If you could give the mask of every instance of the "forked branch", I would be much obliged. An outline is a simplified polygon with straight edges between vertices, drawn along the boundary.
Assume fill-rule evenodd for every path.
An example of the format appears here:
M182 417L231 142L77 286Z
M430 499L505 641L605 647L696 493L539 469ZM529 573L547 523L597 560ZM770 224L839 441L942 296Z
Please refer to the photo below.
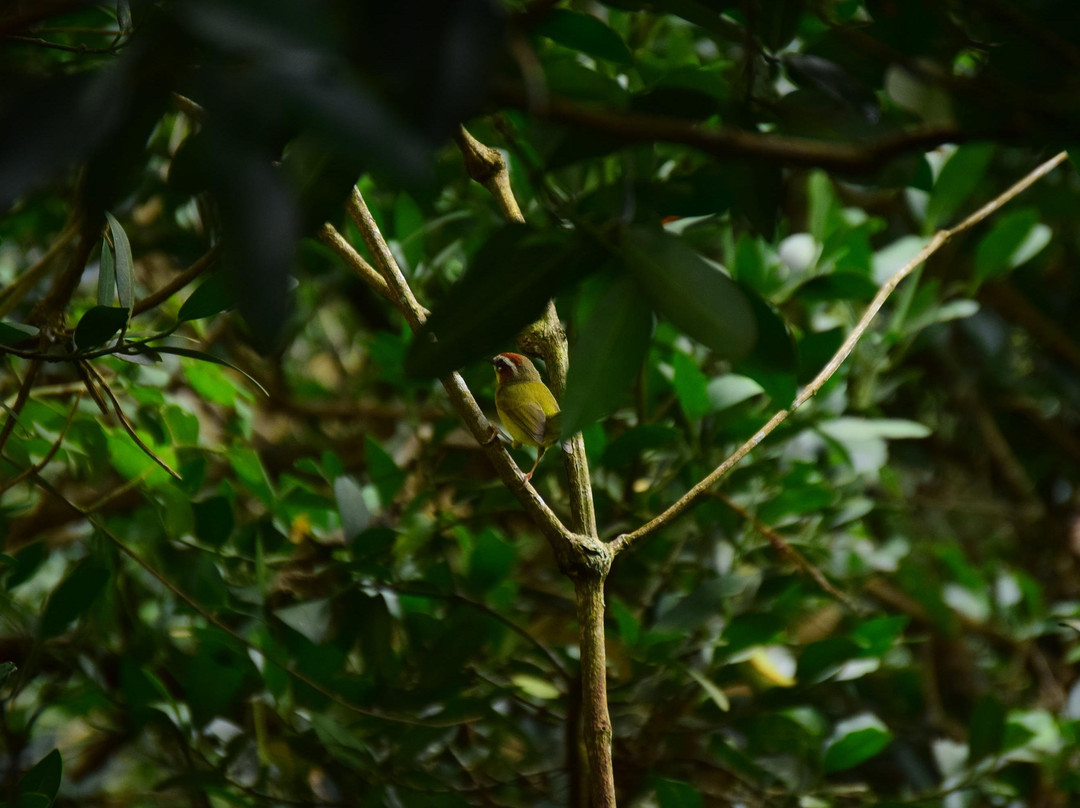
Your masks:
M914 257L892 275L880 288L847 338L821 371L798 395L789 408L780 410L765 424L708 475L659 515L635 530L618 536L610 542L614 555L619 553L673 521L692 507L708 494L710 489L796 410L816 394L835 373L850 354L867 329L882 306L903 280L952 238L981 222L1065 161L1068 156L1066 152L1061 152L1035 169L1015 184L954 227L938 231Z

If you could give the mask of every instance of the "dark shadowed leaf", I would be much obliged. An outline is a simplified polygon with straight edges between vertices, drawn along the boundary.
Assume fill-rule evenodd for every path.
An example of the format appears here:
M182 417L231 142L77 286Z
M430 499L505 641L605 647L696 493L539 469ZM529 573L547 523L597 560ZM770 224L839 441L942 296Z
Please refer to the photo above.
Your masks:
M61 633L91 606L110 577L109 569L92 555L79 563L57 587L50 597L43 614L40 629L42 637L47 639Z
M129 308L98 305L88 310L80 319L74 331L74 344L80 350L86 350L105 343L114 335L121 330L127 322L130 312Z
M994 223L991 229L981 240L975 253L975 275L977 281L984 282L1004 274L1030 260L1049 244L1052 234L1049 227L1039 221L1039 212L1033 208L1022 208L1001 215Z
M97 301L100 306L111 306L116 297L116 286L115 259L113 250L103 238L100 256L97 295Z
M134 271L132 250L126 233L120 224L111 213L106 211L105 215L108 221L113 240L115 251L115 280L120 306L130 310L134 301Z
M535 32L569 48L580 51L596 58L620 64L626 64L632 62L632 56L620 37L616 32L592 15L561 9L556 9L549 13L539 25L535 27Z
M992 695L987 694L977 703L970 720L968 763L974 764L987 757L1001 751L1005 735L1007 714L1004 705Z
M233 529L235 520L232 503L227 496L214 496L201 501L191 503L195 526L195 532L198 539L213 546L220 546L227 540Z
M270 395L259 381L243 370L232 363L214 355L203 351L174 345L155 344L149 350L154 352L177 355L209 362L229 368L241 374L255 385L265 395Z
M63 766L61 754L58 749L54 749L24 774L19 783L18 789L19 799L16 805L22 805L22 797L31 794L41 794L47 799L46 805L50 805L55 798L61 783Z
M658 777L654 782L654 787L659 808L703 808L704 803L700 794L690 783Z
M236 303L236 295L229 283L225 273L217 272L199 286L185 301L178 312L178 320L182 322L199 319L231 309Z
M652 330L652 316L649 305L634 277L623 274L612 283L602 301L595 306L572 349L566 395L563 404L563 438L571 436L587 424L618 406L632 388L647 350Z
M739 284L752 311L757 328L757 339L748 357L735 363L737 371L759 383L775 404L786 407L796 395L798 362L795 344L782 317L765 301L744 284Z
M16 345L30 338L36 336L39 332L39 328L21 323L7 322L0 322L0 345Z
M950 157L941 170L933 187L926 211L926 231L930 232L949 223L960 210L961 206L974 191L982 180L994 151L994 145L986 143L977 143L959 147Z
M623 231L622 243L624 259L657 310L683 331L724 358L742 358L749 355L757 339L757 326L750 303L734 281L719 268L711 264L677 237L660 230L642 227L632 227Z
M508 225L491 237L472 261L464 277L455 285L417 333L406 357L406 371L415 376L440 376L482 357L488 357L502 349L527 325L539 317L550 299L563 288L596 269L602 257L593 243L561 231L540 233L524 225Z

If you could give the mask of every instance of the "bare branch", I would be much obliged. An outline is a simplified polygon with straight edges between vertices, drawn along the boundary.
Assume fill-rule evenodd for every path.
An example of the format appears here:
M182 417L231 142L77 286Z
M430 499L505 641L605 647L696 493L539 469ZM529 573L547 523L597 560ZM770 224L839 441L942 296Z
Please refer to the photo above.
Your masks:
M79 390L66 420L58 436L42 459L36 463L23 470L10 480L0 484L0 494L8 490L29 477L43 470L53 458L60 448L77 411L82 392Z
M504 216L511 221L523 223L525 219L513 193L505 160L500 152L479 142L461 125L455 138L462 153L467 172L472 179L485 187L492 195ZM568 349L566 335L553 303L550 301L543 317L522 335L522 342L538 352L544 358L553 392L558 400L563 398L568 370ZM578 433L570 440L570 453L563 453L569 486L572 518L575 533L592 536L598 536L592 492L591 479L582 436Z
M365 283L386 299L394 302L394 297L384 278L371 266L333 226L325 222L316 234L319 241L334 251Z
M583 537L574 536L562 523L527 480L498 440L495 431L479 407L460 374L455 372L440 379L455 409L471 433L487 454L503 482L522 504L536 525L550 542L560 563L565 566L577 566L580 555L577 545ZM358 226L370 253L374 256L377 268L394 296L394 301L413 329L418 329L426 319L427 313L415 297L358 190L354 189L348 205L348 211ZM605 552L601 546L593 551Z
M788 560L809 577L824 591L842 604L852 613L859 613L859 608L849 597L834 586L817 567L783 538L775 529L761 521L755 516L723 494L715 491L713 496L750 523L757 531L765 537L776 552L783 558Z
M678 143L696 148L717 158L751 158L794 167L819 167L827 170L851 174L869 173L881 167L891 159L903 154L928 150L946 143L960 143L975 137L953 126L924 126L864 143L840 143L710 126L673 118L601 110L558 97L549 97L542 109L529 109L527 94L522 88L506 84L496 86L496 100L503 105L526 110L536 115L626 143L649 142Z
M1035 169L1004 192L980 208L955 227L938 231L912 259L894 273L880 288L855 326L840 347L822 370L799 394L788 409L780 410L762 427L714 470L662 513L636 530L616 537L611 543L612 551L616 554L671 522L695 504L744 457L796 410L817 393L841 366L865 332L884 303L903 280L953 237L981 222L1065 161L1068 153L1061 152Z
M219 245L214 245L187 269L177 275L159 289L136 302L132 310L132 316L136 316L159 305L209 269L216 261L220 253Z

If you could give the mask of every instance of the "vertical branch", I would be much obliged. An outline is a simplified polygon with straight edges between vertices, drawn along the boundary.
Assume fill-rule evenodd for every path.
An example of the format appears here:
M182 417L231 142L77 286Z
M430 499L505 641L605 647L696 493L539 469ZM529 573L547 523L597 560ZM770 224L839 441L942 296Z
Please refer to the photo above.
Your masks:
M572 569L577 605L582 688L579 709L567 711L575 723L567 732L576 736L576 713L581 713L588 769L589 788L593 808L615 808L615 796L611 749L612 732L607 701L604 614L604 586L610 566L610 553L590 553L585 562ZM524 223L524 218L513 194L505 161L500 152L479 142L461 126L456 136L468 174L491 193L504 216L511 221ZM566 335L553 303L549 301L544 316L524 333L522 341L544 357L552 390L559 400L564 395L568 365L568 349ZM573 528L576 533L593 538L598 536L589 470L581 433L572 438L569 452L564 453L570 496ZM570 800L575 801L579 795L573 792ZM568 745L568 757L575 751Z
M607 575L605 569L602 574L585 576L575 580L575 591L580 632L580 646L582 689L582 712L586 750L589 766L588 777L593 808L614 808L616 803L611 751L612 731L607 702L604 618L604 583Z

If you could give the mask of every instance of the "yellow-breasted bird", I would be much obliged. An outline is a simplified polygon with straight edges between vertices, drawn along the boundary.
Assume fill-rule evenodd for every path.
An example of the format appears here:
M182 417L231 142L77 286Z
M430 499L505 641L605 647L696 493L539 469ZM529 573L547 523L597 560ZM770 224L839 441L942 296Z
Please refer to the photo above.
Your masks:
M491 361L495 369L497 382L495 396L496 408L502 424L513 440L519 443L538 447L537 460L525 476L526 480L530 480L546 449L558 442L561 429L561 417L559 405L530 360L521 354L507 352L497 355Z

